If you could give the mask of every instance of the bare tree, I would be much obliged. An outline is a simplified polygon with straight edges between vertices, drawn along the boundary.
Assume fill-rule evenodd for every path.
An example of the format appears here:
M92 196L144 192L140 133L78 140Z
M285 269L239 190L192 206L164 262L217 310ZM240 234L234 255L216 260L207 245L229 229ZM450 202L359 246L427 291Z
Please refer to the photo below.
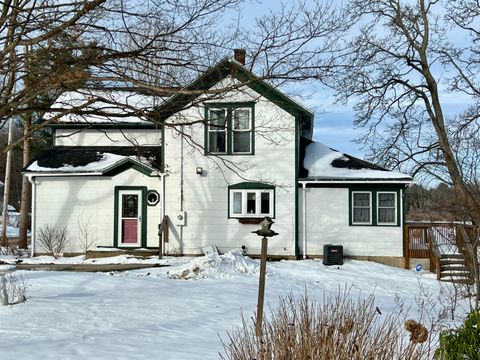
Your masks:
M452 185L458 206L456 210L462 212L465 220L472 220L476 225L480 225L480 194L478 186L478 163L480 159L478 110L479 98L478 76L480 55L478 46L479 32L478 15L480 6L477 0L456 1L418 0L414 2L405 2L398 0L352 0L348 7L352 20L351 39L340 46L337 62L342 67L331 76L332 84L337 88L340 100L355 99L356 120L355 124L366 129L365 135L359 140L372 150L372 157L383 164L410 172L419 178L423 175ZM447 116L444 98L447 93L469 97L472 106L454 116ZM465 38L465 46L461 49L448 39L452 33Z
M453 185L459 199L463 200L469 213L480 223L480 200L475 184L461 158L466 138L474 139L472 132L479 129L464 112L453 118L446 118L442 95L442 86L460 85L457 75L450 83L443 80L446 71L453 75L458 70L448 62L447 53L452 57L459 52L448 42L446 27L452 24L441 17L443 9L438 1L418 0L414 5L404 4L397 0L352 1L349 8L359 33L347 45L342 54L342 71L336 73L332 82L338 89L340 98L344 100L355 97L358 101L355 106L357 116L355 123L366 128L366 133L361 140L376 149L377 159L386 164L405 169L415 174L422 172ZM457 91L469 91L465 87Z

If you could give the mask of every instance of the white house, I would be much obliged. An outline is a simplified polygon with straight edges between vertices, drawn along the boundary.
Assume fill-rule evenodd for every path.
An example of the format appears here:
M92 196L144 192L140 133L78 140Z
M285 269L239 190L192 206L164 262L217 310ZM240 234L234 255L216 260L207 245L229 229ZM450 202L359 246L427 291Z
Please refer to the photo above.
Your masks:
M125 248L159 248L158 226L167 215L169 219L169 241L162 246L166 254L186 255L201 254L203 246L215 244L220 252L243 247L248 254L259 255L261 239L251 232L258 229L260 220L269 215L275 222L273 229L280 234L269 240L269 256L290 258L322 256L324 244L343 244L345 255L401 265L403 255L404 189L412 180L409 176L384 169L312 141L313 113L268 83L259 80L236 59L225 59L188 86L188 90L209 89L189 95L177 94L165 100L134 94L112 92L87 107L105 110L106 116L68 114L54 125L54 147L38 155L24 171L33 184L33 253L44 253L38 241L38 230L48 224L67 229L71 237L65 252L76 253L82 252L80 229L87 230L96 247ZM67 93L58 102L73 107L89 99L88 95L79 98ZM129 108L144 108L145 117L130 116ZM126 105L111 108L112 97Z

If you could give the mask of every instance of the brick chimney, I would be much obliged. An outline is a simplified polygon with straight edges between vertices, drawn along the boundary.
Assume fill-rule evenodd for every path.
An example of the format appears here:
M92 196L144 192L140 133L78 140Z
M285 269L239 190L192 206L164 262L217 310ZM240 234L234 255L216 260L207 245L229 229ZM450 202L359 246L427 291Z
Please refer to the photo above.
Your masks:
M246 51L245 49L234 49L234 59L238 62L243 65L245 65Z

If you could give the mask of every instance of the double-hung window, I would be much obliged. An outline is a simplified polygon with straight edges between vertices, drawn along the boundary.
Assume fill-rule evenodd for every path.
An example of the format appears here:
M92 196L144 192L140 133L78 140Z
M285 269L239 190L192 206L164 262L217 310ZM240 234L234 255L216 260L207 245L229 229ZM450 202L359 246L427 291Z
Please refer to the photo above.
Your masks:
M226 155L239 154L249 155L254 153L254 103L234 103L232 104L206 104L206 133L205 146L206 154L224 154Z
M383 225L396 225L397 214L396 213L397 209L396 200L397 196L396 192L377 192L377 223Z
M215 153L225 153L227 149L226 144L227 136L226 121L226 117L227 113L225 109L210 109L209 112L208 137L208 148L210 152Z
M274 188L275 187L260 183L242 183L229 187L229 218L253 218L274 217Z
M353 191L352 194L352 223L355 224L367 224L367 225L372 223L372 203L371 192L361 192Z
M351 213L351 225L368 225L399 226L399 192L395 190L389 191L376 190L368 191L360 191L354 190L350 192L351 194L351 205L350 209Z

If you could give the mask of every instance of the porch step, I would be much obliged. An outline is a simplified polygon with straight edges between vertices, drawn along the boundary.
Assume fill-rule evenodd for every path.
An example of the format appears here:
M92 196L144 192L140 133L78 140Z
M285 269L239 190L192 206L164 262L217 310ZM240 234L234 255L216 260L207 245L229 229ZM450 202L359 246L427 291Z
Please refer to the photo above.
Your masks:
M448 282L451 283L469 285L473 285L473 280L464 278L441 278L440 280L444 282Z
M440 260L444 259L447 260L452 260L459 259L463 260L464 258L465 257L461 254L441 254L441 256Z
M470 272L466 269L459 271L461 270L454 270L448 269L450 270L441 271L440 276L442 277L440 278L448 277L470 278Z
M158 250L140 249L133 249L129 250L123 249L100 249L96 250L90 250L86 252L86 259L97 258L101 258L117 256L122 255L129 255L142 258L154 256L158 256Z
M473 283L472 278L470 272L467 267L463 254L442 254L440 258L440 280L442 281L460 284L467 284L471 285Z

